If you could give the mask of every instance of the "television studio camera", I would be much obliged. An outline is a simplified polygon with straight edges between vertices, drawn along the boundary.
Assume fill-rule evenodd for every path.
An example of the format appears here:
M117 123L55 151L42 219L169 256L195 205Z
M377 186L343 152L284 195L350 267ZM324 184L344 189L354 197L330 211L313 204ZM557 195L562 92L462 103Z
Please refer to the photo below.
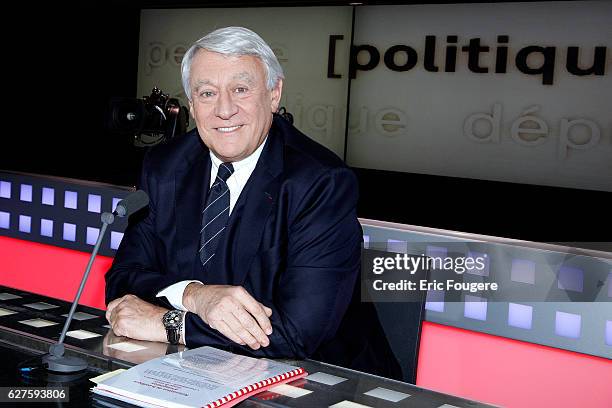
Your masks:
M107 127L110 132L133 137L133 145L137 147L149 147L161 143L165 143L173 138L185 134L189 124L189 116L188 109L180 104L179 100L175 98L170 98L168 94L164 93L158 88L154 87L150 95L140 99L134 98L116 97L111 99L106 117Z

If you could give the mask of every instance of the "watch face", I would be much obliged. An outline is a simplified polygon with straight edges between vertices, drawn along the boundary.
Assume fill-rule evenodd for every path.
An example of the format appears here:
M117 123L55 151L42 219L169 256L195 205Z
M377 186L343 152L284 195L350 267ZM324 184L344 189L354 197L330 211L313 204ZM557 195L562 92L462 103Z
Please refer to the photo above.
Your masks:
M180 311L176 310L172 310L170 311L165 313L163 317L163 323L166 328L180 328L182 323L182 314Z

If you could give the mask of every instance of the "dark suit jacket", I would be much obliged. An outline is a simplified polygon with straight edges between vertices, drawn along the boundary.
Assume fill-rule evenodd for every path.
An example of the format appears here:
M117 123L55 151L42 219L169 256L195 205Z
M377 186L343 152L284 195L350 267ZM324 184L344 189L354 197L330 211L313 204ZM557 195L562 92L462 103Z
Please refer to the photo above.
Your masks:
M106 275L106 303L129 292L149 302L160 304L161 300L154 296L162 289L181 280L197 279L209 284L242 285L254 298L274 310L271 319L273 327L269 346L255 351L232 342L191 313L186 316L186 341L188 346L210 345L252 355L276 358L312 358L393 377L400 376L397 363L390 350L371 304L360 303L358 285L362 231L356 216L358 189L355 177L337 156L301 133L282 118L275 117L259 161L234 208L209 270L204 272L197 253L200 238L201 214L208 190L211 164L208 150L195 130L164 145L154 147L144 159L141 186L150 196L149 208L132 217L112 266Z

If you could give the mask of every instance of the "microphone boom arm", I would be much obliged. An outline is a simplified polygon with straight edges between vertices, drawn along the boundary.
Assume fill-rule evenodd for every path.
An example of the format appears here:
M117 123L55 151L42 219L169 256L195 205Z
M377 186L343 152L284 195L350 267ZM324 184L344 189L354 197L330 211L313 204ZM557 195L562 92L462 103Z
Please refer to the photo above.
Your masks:
M58 342L50 346L48 355L43 356L42 362L46 365L48 370L56 372L69 373L80 371L87 368L87 362L80 358L76 357L64 356L65 349L64 344L65 337L76 310L80 298L86 283L94 261L108 226L114 222L114 215L110 213L106 212L101 215L102 226L96 243L92 252L88 263L65 323Z

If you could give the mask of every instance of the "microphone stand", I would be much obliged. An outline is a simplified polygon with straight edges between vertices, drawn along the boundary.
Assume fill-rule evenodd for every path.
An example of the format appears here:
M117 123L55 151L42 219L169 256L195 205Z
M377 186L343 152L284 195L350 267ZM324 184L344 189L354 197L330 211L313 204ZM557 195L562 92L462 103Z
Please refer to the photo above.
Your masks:
M113 214L106 212L101 215L102 227L83 276L81 282L62 331L58 342L50 346L48 354L42 356L42 362L46 367L50 371L65 373L73 373L78 371L85 370L88 366L87 362L81 358L77 357L65 356L64 340L70 324L72 320L89 274L95 258L99 250L103 238L108 226L113 223L116 215L122 216L116 212Z

